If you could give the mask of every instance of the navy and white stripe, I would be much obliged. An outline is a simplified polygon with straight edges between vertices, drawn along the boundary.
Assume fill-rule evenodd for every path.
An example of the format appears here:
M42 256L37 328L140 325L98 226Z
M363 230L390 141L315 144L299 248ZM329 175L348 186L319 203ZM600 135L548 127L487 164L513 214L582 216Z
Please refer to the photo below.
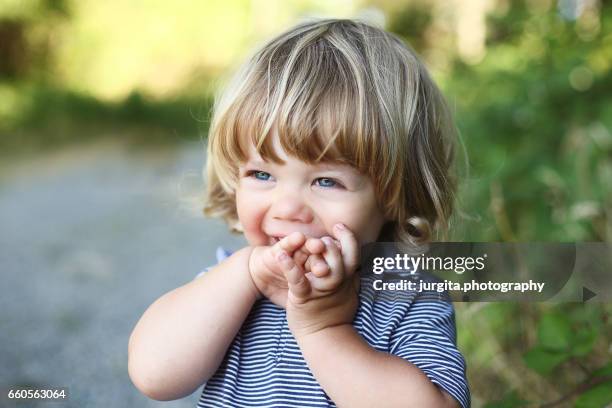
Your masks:
M265 298L255 304L233 342L215 375L206 383L198 403L197 407L335 407L309 370L298 346L288 327L285 310L278 307ZM359 334L375 349L398 356L412 363L424 372L432 382L446 391L458 401L462 407L470 407L470 398L465 369L465 361L456 346L454 311L452 304L437 293L414 293L402 297L401 302L382 299L372 288L372 277L364 276L362 281L359 306L353 324Z

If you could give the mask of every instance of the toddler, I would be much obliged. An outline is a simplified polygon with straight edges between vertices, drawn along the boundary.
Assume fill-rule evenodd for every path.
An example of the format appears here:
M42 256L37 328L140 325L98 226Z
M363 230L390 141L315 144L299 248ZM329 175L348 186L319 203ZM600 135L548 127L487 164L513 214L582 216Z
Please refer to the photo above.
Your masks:
M455 133L443 97L414 53L395 36L360 22L345 20L321 20L300 25L270 41L247 62L216 101L208 142L206 214L225 218L233 230L243 233L249 245L227 256L191 282L162 296L148 308L134 329L129 342L129 374L136 387L152 399L167 400L185 397L205 383L198 407L468 407L470 403L464 360L456 346L454 312L451 302L426 300L420 292L404 302L377 301L365 272L359 270L361 245L378 241L395 241L411 246L429 241L445 229L452 209L455 186L451 171Z

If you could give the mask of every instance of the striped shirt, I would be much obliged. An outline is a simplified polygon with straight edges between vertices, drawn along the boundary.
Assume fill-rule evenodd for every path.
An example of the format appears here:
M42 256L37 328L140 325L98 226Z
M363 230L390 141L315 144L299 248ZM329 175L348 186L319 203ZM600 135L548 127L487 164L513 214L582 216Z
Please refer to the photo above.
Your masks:
M264 298L256 302L229 348L218 370L205 385L197 406L201 408L210 407L336 407L320 386L310 371L296 341L288 327L285 311ZM372 284L375 278L371 275L362 277L358 309L352 325L373 349L392 354L409 361L423 371L431 381L454 397L462 407L470 407L470 398L465 369L465 361L456 346L456 333L453 307L446 293L405 291L398 295L375 291ZM419 279L439 281L430 275L421 275Z

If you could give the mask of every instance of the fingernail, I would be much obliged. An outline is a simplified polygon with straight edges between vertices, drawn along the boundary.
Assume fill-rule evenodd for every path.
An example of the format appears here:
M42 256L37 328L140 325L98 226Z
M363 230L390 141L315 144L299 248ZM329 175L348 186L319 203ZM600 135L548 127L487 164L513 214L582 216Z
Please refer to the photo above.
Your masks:
M333 244L333 242L331 238L326 236L324 237L322 237L321 239L327 246L328 244L328 246Z
M285 251L281 251L278 256L278 260L282 261L286 261L289 258L287 253Z
M345 230L346 228L344 224L340 223L339 223L335 225L335 228L340 231Z

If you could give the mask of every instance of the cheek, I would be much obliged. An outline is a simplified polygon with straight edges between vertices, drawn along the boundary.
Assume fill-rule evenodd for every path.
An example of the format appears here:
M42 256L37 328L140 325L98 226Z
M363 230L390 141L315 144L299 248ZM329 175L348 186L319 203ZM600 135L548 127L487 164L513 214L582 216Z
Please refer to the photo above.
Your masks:
M265 207L259 203L263 202L247 192L241 192L239 189L236 194L237 215L243 230L246 239L252 244L257 244L262 238L261 226L265 213Z
M359 217L355 217L346 224L350 227L352 221L352 230L356 234L358 241L362 244L369 242L373 242L377 239L383 224L382 218L373 209L362 211Z
M355 234L359 242L363 243L376 241L383 223L383 218L378 209L375 205L368 203L357 203L353 205L330 206L322 211L323 219L326 230L330 232L333 230L333 226L337 223L343 223Z

